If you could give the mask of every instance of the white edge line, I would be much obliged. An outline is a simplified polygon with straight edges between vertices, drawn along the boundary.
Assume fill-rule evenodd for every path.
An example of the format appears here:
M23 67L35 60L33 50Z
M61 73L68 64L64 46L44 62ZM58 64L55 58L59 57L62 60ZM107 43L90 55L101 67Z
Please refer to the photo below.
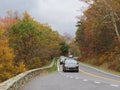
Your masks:
M82 63L78 63L81 64L90 68L94 69L103 73L105 73L113 76L120 77L119 75L117 75L110 73L103 71L93 67L86 65Z
M98 84L102 82L94 81L94 83L97 83Z
M59 61L58 59L57 66L57 70L60 71L59 65Z
M87 79L83 79L83 81L89 81Z
M118 87L119 87L119 85L112 84L109 86Z
M75 77L75 79L80 79L77 77Z

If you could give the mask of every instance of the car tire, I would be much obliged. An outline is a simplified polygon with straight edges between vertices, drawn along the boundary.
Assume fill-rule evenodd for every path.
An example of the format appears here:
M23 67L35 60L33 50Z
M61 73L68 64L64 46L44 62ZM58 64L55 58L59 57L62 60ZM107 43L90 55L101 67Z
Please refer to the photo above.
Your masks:
M79 72L79 70L76 70L76 72Z

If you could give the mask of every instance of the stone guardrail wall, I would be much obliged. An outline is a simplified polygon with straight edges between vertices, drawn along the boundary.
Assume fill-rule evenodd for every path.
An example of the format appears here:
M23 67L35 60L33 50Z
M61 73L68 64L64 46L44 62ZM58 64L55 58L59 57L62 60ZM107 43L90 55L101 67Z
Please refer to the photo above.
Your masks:
M30 79L40 74L43 70L52 68L54 64L54 58L50 66L41 68L35 69L30 70L17 75L17 76L14 77L7 80L2 83L0 83L0 90L19 90L21 86L28 82Z

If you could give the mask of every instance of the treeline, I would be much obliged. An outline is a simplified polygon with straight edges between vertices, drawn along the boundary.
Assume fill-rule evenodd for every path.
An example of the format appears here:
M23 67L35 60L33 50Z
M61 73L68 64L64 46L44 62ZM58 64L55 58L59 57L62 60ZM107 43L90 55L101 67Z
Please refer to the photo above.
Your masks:
M9 15L4 18L1 18L0 21L0 82L1 82L18 74L27 70L41 67L48 63L49 61L63 53L60 48L64 46L62 45L60 44L64 42L65 42L63 37L60 36L57 31L52 30L52 28L46 24L42 24L36 21L32 18L30 16L27 12L23 13L24 14L20 17L17 13L14 13L8 12Z
M119 11L120 5L120 0L109 0L109 2L104 2L107 0L82 0L85 1L95 1L91 4L88 5L90 5L84 13L83 16L79 16L79 20L77 24L78 30L77 28L76 37L76 41L78 44L79 48L81 52L81 55L80 60L83 61L87 62L94 65L106 67L106 68L118 71L120 71L120 43L116 34L115 27L114 28L115 22L118 29L118 33L120 34L120 9ZM113 20L114 18L115 20L115 21ZM105 5L108 4L110 5Z

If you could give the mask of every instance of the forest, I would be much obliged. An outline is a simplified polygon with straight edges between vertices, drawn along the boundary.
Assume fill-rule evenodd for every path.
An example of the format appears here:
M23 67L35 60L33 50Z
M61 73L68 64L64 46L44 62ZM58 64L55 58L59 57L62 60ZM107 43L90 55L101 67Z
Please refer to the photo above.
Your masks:
M120 0L82 0L89 4L89 6L85 11L82 16L78 16L77 28L76 37L77 46L78 46L81 53L79 57L79 60L83 62L87 62L87 63L101 67L103 67L111 70L120 71L120 35Z
M0 82L2 82L20 73L31 69L38 68L39 68L47 64L52 61L53 58L62 55L66 55L68 52L69 47L65 40L66 40L64 36L61 36L58 32L54 30L47 24L43 24L33 19L26 11L21 15L16 11L17 12L8 11L7 14L7 16L3 18L0 18Z
M4 17L0 17L0 82L2 82L21 73L31 69L38 68L42 67L51 62L54 57L58 57L62 55L67 56L69 52L75 56L79 56L79 61L107 69L120 72L120 0L79 0L88 3L89 7L84 11L82 16L77 16L78 20L76 24L77 29L75 38L70 38L72 37L66 34L65 36L60 35L57 31L52 29L48 24L44 24L37 21L29 15L26 11L20 15L18 11L13 12L11 11L7 11L7 15Z

